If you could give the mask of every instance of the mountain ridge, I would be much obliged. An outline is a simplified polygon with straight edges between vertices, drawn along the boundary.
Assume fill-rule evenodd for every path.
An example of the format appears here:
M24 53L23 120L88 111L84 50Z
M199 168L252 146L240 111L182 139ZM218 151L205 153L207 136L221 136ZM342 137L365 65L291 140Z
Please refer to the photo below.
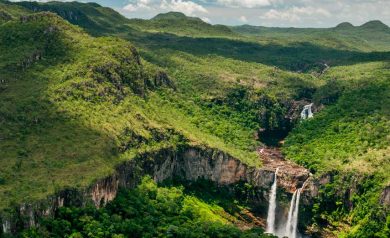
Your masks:
M181 234L186 237L196 229L215 232L226 236L228 228L234 238L241 237L240 228L249 224L261 237L268 204L269 187L277 175L279 212L286 215L294 191L306 185L300 202L298 229L306 234L321 237L340 235L350 238L367 237L388 237L390 167L389 68L389 44L387 32L380 22L373 21L363 27L354 27L346 30L259 28L261 34L243 34L177 13L159 16L156 20L127 19L97 4L69 3L13 3L0 1L0 137L0 222L3 226L0 236L15 232L24 237L71 236L75 237L106 234L115 237L137 234ZM178 186L188 186L182 180L170 189L159 189L150 182L125 191L111 203L101 206L115 197L119 183L133 188L147 171L152 171L153 179L161 181L173 171L188 179L208 178L222 182L234 182L234 194L223 195L238 201L220 202L215 195L205 199L204 203L192 202L183 204L175 199L182 199ZM282 164L295 164L305 167L305 175L291 183L292 166L282 166L278 176L274 171ZM196 185L200 193L219 192L221 187L210 186L210 182L202 179ZM188 221L188 227L174 219L179 209L194 208L180 215L180 219ZM38 218L45 215L53 201L55 210L43 224ZM208 214L204 227L198 225L198 210ZM313 118L303 119L301 113L307 106L312 108ZM249 177L264 185L264 189L244 182ZM227 212L212 206L217 201ZM134 160L139 160L143 166L131 166ZM209 222L214 219L227 223L223 225ZM154 163L161 159L161 167L154 167ZM167 222L160 226L160 220L152 213ZM263 174L256 173L257 169L264 170ZM82 207L91 201L93 206ZM118 170L123 176L118 180ZM139 203L146 206L139 210Z

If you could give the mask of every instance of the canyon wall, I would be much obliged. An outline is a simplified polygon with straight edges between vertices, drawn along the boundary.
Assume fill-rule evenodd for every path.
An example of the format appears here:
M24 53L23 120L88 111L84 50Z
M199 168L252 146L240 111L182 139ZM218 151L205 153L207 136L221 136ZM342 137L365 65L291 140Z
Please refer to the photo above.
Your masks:
M65 189L50 197L41 201L30 203L24 203L19 206L7 211L1 213L0 217L3 233L12 233L20 231L22 229L36 226L38 219L45 216L53 216L58 209L63 206L84 206L88 204L92 204L97 207L103 206L108 202L114 199L117 193L120 188L134 188L140 181L144 175L149 175L157 182L161 182L167 179L171 179L178 178L182 180L195 181L199 179L204 179L212 181L219 185L232 185L241 182L246 182L263 191L268 191L273 181L274 173L275 169L265 166L258 168L250 167L229 155L221 151L213 149L187 146L184 146L178 149L164 149L157 152L152 152L141 155L116 167L115 172L110 176L95 182L92 186L80 190L71 188ZM280 187L289 193L293 188L300 187L309 176L309 173L289 173L286 169L280 172L281 176ZM263 203L268 203L264 199ZM263 198L267 197L265 193Z

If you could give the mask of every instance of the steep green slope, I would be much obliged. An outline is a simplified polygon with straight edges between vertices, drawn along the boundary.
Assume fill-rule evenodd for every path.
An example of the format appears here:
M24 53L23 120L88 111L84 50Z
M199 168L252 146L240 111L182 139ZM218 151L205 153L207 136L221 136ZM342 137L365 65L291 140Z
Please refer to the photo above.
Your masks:
M330 105L316 116L315 119L302 123L292 134L285 143L288 148L287 154L298 161L305 163L306 166L314 170L334 168L338 162L341 167L351 163L355 163L354 157L367 153L369 149L378 150L386 149L390 144L388 136L390 128L390 110L388 106L390 102L390 86L389 81L390 73L388 63L379 63L376 65L370 65L378 68L370 68L370 72L364 76L351 74L360 74L366 70L365 65L354 65L355 69L363 68L363 70L357 70L357 72L346 71L349 67L331 69L326 75L329 79L328 84L324 85L324 89L319 89L315 98L320 102L324 103L337 100L335 105ZM353 80L346 80L342 75L341 82L334 79L340 77L340 72L353 78ZM341 95L339 99L333 98L335 94ZM331 87L335 87L332 93ZM379 163L377 166L382 167Z
M71 23L78 25L84 28L90 29L89 33L96 35L102 32L116 32L121 30L122 25L128 22L128 19L127 19L112 9L110 8L103 7L98 4L94 3L87 3L71 2L65 3L57 1L50 1L45 3L35 2L19 2L11 3L7 1L2 0L3 4L20 6L30 10L34 12L47 11L53 12L57 14Z
M14 5L5 4L9 2L0 1L0 24L4 23L10 20L14 19L23 15L29 13L29 12L26 8Z
M342 24L333 29L261 29L260 36L240 36L221 27L207 24L198 19L189 18L177 13L161 15L151 20L128 20L113 11L94 4L68 3L11 3L0 1L0 8L0 55L0 199L0 208L8 207L10 203L42 198L60 188L86 186L95 180L112 172L114 166L143 152L188 143L218 148L254 166L261 165L255 151L260 142L256 139L259 128L269 132L288 132L297 120L290 122L291 112L299 112L300 106L313 100L321 110L314 119L299 123L286 140L284 151L287 157L311 169L318 177L331 175L332 181L320 190L320 195L312 210L314 214L310 225L335 230L341 226L350 237L386 236L387 212L378 201L384 186L389 185L388 169L389 161L389 69L388 34L385 26L375 21L359 27ZM126 39L106 38L93 38L78 28L49 13L41 13L20 18L32 11L52 11L95 35L114 35ZM129 40L138 48L139 52L125 40Z
M49 13L40 13L24 16L17 20L10 20L0 26L1 57L0 70L2 77L1 89L0 130L1 139L0 148L1 168L0 207L4 208L12 204L42 198L56 190L69 186L74 187L86 186L112 172L114 166L148 150L156 150L186 142L218 148L226 151L252 165L259 165L254 148L255 141L252 135L252 129L245 128L240 121L229 122L230 115L221 114L217 119L212 117L212 110L207 110L192 99L186 101L184 96L176 96L165 73L149 63L143 62L134 47L125 41L113 38L92 38L80 29ZM229 133L236 135L226 138L222 136ZM207 124L197 120L205 120L201 118L208 118ZM148 89L158 89L154 93Z
M321 224L326 224L334 229L344 224L348 224L353 227L344 234L348 237L385 237L389 236L388 223L390 216L386 207L378 202L385 187L390 185L390 140L389 136L390 132L390 77L389 62L384 62L333 68L323 76L329 81L313 96L318 103L323 103L328 105L312 119L304 122L294 129L286 139L284 151L287 157L310 169L318 176L325 176L330 174L332 178L328 185L323 187L316 202L313 221L316 225Z
M49 2L45 3L33 2L20 2L12 3L4 1L5 4L14 5L18 5L35 12L40 11L49 11L57 14L72 23L80 26L88 30L92 34L104 34L124 31L131 31L131 28L142 31L153 32L163 32L189 36L225 36L232 37L237 35L231 31L228 27L220 25L212 25L205 22L198 18L185 16L183 13L173 12L158 15L150 20L134 19L127 19L115 11L110 8L103 7L95 3L87 3L87 4L76 2L67 3L59 2Z
M120 40L107 38L93 39L80 30L52 14L44 13L26 16L21 20L11 21L0 26L1 58L0 72L2 76L1 95L1 146L1 208L7 207L12 200L20 203L20 199L38 198L51 193L59 187L87 185L95 178L111 171L112 165L119 162L118 156L121 150L125 151L127 140L131 141L131 135L153 140L148 123L140 123L136 118L137 110L130 111L131 106L118 106L125 103L124 98L128 96L137 98L145 92L145 83L148 79L142 67L138 54L130 44ZM131 124L129 134L123 134ZM112 114L114 110L118 110L118 114Z

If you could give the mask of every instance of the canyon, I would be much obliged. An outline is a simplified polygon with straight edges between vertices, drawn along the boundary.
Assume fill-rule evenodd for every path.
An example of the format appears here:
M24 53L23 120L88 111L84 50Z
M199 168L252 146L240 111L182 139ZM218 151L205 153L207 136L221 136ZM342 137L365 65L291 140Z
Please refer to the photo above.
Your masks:
M303 184L310 176L309 171L290 162L282 160L279 153L274 154L276 149L263 149L259 155L265 165L260 168L250 167L222 151L198 146L185 146L178 149L169 148L154 152L146 153L132 160L118 166L112 175L98 181L88 188L84 189L77 189L71 188L65 189L41 201L30 203L25 203L1 214L3 233L13 233L25 228L34 227L40 217L53 216L58 209L63 206L84 206L89 203L97 207L103 206L108 202L114 199L119 189L124 188L134 188L140 181L143 176L150 175L157 183L170 179L178 178L182 180L193 181L200 179L206 179L214 182L220 186L229 186L242 182L251 183L259 192L256 203L267 206L269 189L274 180L275 172L274 166L279 167L278 178L278 189L284 193L290 194ZM282 210L287 210L285 206Z

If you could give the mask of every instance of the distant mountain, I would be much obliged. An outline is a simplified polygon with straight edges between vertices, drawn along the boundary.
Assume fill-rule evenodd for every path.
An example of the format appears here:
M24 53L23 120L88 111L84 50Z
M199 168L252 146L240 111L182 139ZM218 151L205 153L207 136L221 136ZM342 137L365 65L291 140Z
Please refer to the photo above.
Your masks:
M273 38L284 39L289 42L294 41L326 41L326 44L335 47L339 47L347 49L355 49L367 51L375 50L379 51L383 50L388 51L390 50L390 28L379 20L368 22L360 26L354 26L348 22L339 23L336 27L328 28L293 28L269 27L245 25L230 27L234 32L244 35L251 36L256 36L266 38Z
M359 28L362 29L377 31L388 31L390 30L389 26L388 26L382 22L378 20L373 20L375 21L370 21L360 26Z
M230 30L227 26L219 25L213 25L206 22L199 18L186 16L185 14L178 12L169 12L156 15L156 16L149 20L133 19L130 20L130 25L141 30L151 31L156 32L156 31L160 32L175 33L173 34L192 36L233 36L236 34Z
M319 31L323 31L335 29L349 30L358 29L374 30L381 31L387 31L390 29L389 26L378 20L373 20L375 21L370 21L360 26L356 27L348 22L344 22L339 24L335 27L327 28L306 28L284 27L274 27L256 26L245 24L246 25L235 26L229 27L236 32L239 32L245 34L260 34L263 32L293 32L298 33L306 31L310 31L314 32Z
M342 30L348 29L346 30L351 29L355 27L351 24L352 23L347 22L344 22L339 24L334 28L337 29L344 29Z
M57 14L71 23L80 26L85 29L90 33L94 35L99 35L117 32L130 31L129 26L140 31L167 32L180 35L195 36L232 36L237 35L226 26L209 24L199 18L186 16L185 14L178 12L171 12L159 14L150 20L136 19L130 19L126 18L110 8L103 7L96 3L62 2L20 2L12 2L4 1L5 4L21 6L34 12L49 11ZM0 15L1 20L1 12Z
M354 26L350 23L348 22L344 22L339 24L335 27L332 29L343 30L361 30L370 31L387 32L390 30L389 26L378 20L374 20L365 23L360 26Z
M200 20L200 18L192 17L187 17L184 13L178 12L170 12L166 13L161 13L152 18L152 20L190 20L188 19L197 20L195 21Z
M11 2L0 0L0 211L0 237L164 237L268 237L259 226L266 217L270 182L278 178L277 200L281 210L287 211L293 191L297 191L294 203L298 205L301 188L305 185L297 226L301 232L314 237L342 236L353 237L389 237L390 151L389 82L390 40L389 28L377 20L359 26L343 23L335 27L323 29L249 26L229 27L209 24L203 20L175 12L160 14L149 20L128 19L113 10L94 3L62 2ZM313 105L314 118L302 122L299 117L305 105ZM170 179L160 190L152 180ZM152 175L137 188L133 189L145 174ZM91 205L101 207L117 195L117 199L104 208L96 209ZM280 165L280 176L271 172ZM280 213L278 220L287 220L286 214ZM248 230L241 227L254 228L255 234ZM294 165L289 160L294 161L305 168Z

